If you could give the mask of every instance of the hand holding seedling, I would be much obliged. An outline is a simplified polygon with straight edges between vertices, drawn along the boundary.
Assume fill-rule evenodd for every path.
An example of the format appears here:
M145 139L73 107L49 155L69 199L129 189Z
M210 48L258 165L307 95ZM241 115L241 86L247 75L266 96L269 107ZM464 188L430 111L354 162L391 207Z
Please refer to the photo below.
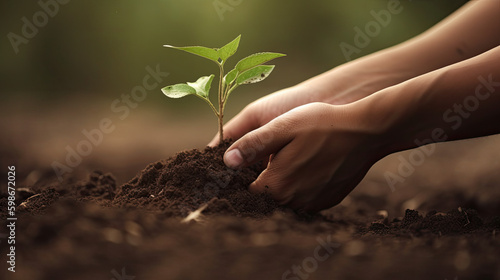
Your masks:
M200 46L176 47L169 45L163 45L167 47L181 50L206 58L218 64L219 70L218 103L219 109L217 110L209 98L209 94L214 75L200 77L197 81L173 85L162 88L162 92L168 97L173 98L180 98L189 95L194 95L207 102L219 120L219 140L223 140L223 119L225 106L229 96L240 85L256 83L261 81L268 77L274 68L274 65L262 65L262 64L279 57L285 56L284 54L268 52L257 53L240 60L232 70L225 74L224 70L224 66L227 60L238 50L241 35L221 48L209 48Z
M377 135L377 130L364 120L363 111L350 111L350 106L337 106L324 103L316 102L297 107L275 118L266 124L246 134L234 143L227 151L224 158L226 165L232 168L237 168L252 164L262 160L266 161L272 155L267 167L250 186L250 192L268 192L278 201L293 208L303 208L307 210L315 211L329 207L340 202L362 179L372 164L378 160L375 154L368 153Z
M249 105L226 125L226 136L237 140L226 152L224 159L227 166L235 168L270 159L267 167L250 187L253 192L268 192L277 200L294 208L316 211L336 205L360 182L372 165L380 159L392 153L430 143L477 137L499 133L500 128L496 122L489 121L500 118L500 70L498 63L500 56L499 38L500 26L485 28L499 16L500 8L494 1L479 1L466 4L464 8L421 36L413 40L343 65L294 87L283 90L258 100ZM465 51L458 52L450 51L462 46L464 41L473 42ZM478 40L477 34L483 34L482 40ZM210 145L218 143L214 137Z

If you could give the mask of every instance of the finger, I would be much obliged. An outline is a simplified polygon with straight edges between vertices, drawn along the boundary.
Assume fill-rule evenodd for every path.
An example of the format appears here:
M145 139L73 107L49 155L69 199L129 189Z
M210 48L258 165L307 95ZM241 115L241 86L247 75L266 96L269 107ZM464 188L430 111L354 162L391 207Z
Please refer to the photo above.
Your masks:
M273 156L273 159L269 163L267 168L259 175L255 181L250 184L249 191L255 193L269 193L279 204L287 204L293 197L294 188L292 187L293 182L292 171L288 168L290 159L285 150L284 150L277 156Z
M220 140L219 137L219 133L217 133L213 138L207 145L207 146L212 147L214 147L218 145Z
M224 138L236 140L245 134L259 127L260 123L258 119L258 114L253 113L253 111L247 107L229 121L224 127ZM209 143L208 146L213 147L219 144L219 134L217 133L214 137Z
M294 138L286 122L282 117L278 117L267 124L244 135L229 147L224 156L225 165L231 168L236 168L250 165L259 161L262 160L268 159L271 154L276 154Z
M273 156L267 169L250 185L249 190L255 193L265 192L270 194L274 199L282 205L285 204L294 209L303 209L316 206L310 200L322 196L318 193L321 188L311 188L311 186L317 186L323 184L322 170L310 160L314 158L317 159L317 154L323 150L318 147L313 147L316 145L310 143L309 138L297 137L291 142L281 149L279 153ZM315 157L310 157L312 153Z

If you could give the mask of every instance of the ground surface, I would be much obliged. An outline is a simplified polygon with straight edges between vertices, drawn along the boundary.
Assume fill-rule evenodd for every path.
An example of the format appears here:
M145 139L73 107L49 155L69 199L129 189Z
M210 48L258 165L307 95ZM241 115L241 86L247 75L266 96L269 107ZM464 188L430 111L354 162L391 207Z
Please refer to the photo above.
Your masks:
M12 136L2 139L2 162L4 166L15 164L17 168L16 274L6 271L6 235L0 236L1 245L2 279L279 279L500 279L500 228L497 180L471 170L472 163L465 168L482 179L474 179L467 172L458 178L436 174L427 180L417 172L393 193L385 185L383 190L377 189L377 179L364 180L364 184L338 206L316 215L309 215L278 207L268 197L249 194L244 187L259 171L257 166L245 170L231 171L223 166L219 150L191 151L170 158L154 151L154 145L144 150L127 150L136 160L117 157L104 159L96 156L108 141L119 143L116 139L107 138L99 148L61 182L50 167L42 162L48 155L35 153L54 153L51 148L44 149L29 139L44 140L35 130L41 124L26 122L27 132L10 128L5 122L1 128ZM3 186L0 198L0 213L5 221L7 197ZM431 158L420 168L435 168L444 162ZM374 167L372 174L379 169L396 171L389 162L383 167ZM436 154L445 154L448 159L451 153L437 149ZM450 163L448 169L461 170L457 166ZM54 124L45 116L47 128ZM7 178L7 170L2 170L2 178ZM488 146L489 153L494 154L495 150ZM192 215L199 209L202 215ZM132 147L130 141L123 146Z
M473 201L462 200L464 206L447 212L406 210L404 217L388 217L384 207L384 200L366 196L352 197L347 206L340 206L318 215L299 213L279 207L266 195L252 195L244 188L258 173L257 167L231 172L222 164L221 155L225 149L182 152L173 158L152 163L129 182L117 188L113 175L97 171L92 173L87 180L75 182L69 178L61 183L50 176L38 178L33 185L18 189L17 228L17 264L16 279L98 279L102 278L135 279L386 279L395 277L409 279L474 279L499 279L500 217L483 216L469 207L477 207ZM7 197L2 196L2 219L6 218ZM2 250L3 258L7 252Z

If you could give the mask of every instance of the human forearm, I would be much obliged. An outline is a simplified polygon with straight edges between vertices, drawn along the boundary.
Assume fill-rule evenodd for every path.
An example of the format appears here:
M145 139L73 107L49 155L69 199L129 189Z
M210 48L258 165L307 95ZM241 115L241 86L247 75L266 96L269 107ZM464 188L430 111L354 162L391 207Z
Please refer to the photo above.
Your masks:
M434 26L418 36L401 44L401 47L407 49L410 54L417 54L421 64L427 64L434 69L476 56L493 48L500 44L500 22L499 18L500 10L500 1L494 0L472 0L452 14Z
M380 91L365 99L351 105L363 113L363 117L377 129L381 136L378 142L378 149L390 153L419 146L433 142L438 142L485 136L500 133L500 126L497 121L500 117L500 69L498 65L500 61L500 46L478 56L420 76L395 86Z
M438 24L420 35L412 39L390 48L372 54L342 65L306 81L298 86L303 86L313 95L312 100L334 104L346 104L360 99L380 90L420 75L472 57L488 50L500 44L500 22L497 17L500 12L500 1L477 0L470 2Z

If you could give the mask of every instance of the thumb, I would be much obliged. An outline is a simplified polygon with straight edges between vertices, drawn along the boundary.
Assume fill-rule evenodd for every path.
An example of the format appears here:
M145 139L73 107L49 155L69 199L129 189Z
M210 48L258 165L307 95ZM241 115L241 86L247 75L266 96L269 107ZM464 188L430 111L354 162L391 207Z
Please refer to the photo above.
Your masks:
M270 155L277 153L293 139L292 135L284 125L281 125L280 116L272 121L265 125L246 134L230 146L224 154L224 161L226 165L231 168L237 168L250 165L259 161L260 160L267 160Z

